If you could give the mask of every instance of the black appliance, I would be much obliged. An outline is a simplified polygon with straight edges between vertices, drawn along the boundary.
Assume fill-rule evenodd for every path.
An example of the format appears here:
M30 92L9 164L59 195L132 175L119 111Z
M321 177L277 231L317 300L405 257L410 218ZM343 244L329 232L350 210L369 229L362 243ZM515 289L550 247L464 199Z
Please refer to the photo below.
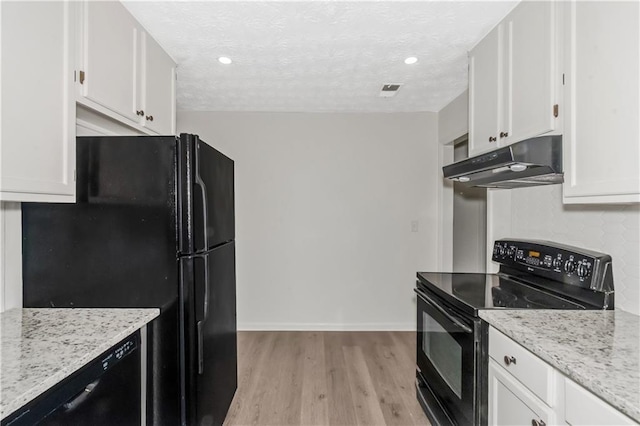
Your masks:
M465 159L443 167L443 177L461 182L471 186L508 189L553 184L561 184L564 180L562 154L562 136L556 135L552 136L542 136L521 141L471 158Z
M139 342L141 342L138 331L105 352L78 371L29 403L7 416L2 422L2 426L40 425L44 426L83 425L108 426L116 424L123 426L139 426L141 422L141 366Z
M604 254L545 241L501 240L495 242L492 259L501 265L498 274L419 272L415 291L417 295L417 397L428 417L435 425L487 425L487 405L488 325L479 318L478 311L484 309L613 309L613 282L611 257Z
M148 352L147 421L154 425L182 425L222 424L237 387L234 191L234 162L194 135L175 136L105 137L82 137L77 139L77 202L73 204L22 204L24 307L158 307L162 312L148 327L149 348Z

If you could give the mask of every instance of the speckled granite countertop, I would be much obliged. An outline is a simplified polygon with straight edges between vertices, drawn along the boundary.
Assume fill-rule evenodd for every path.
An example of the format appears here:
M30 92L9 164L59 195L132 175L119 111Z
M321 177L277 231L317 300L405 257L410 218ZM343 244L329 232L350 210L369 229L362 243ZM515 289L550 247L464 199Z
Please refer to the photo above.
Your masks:
M623 311L567 311L545 310L482 310L480 317L576 382L586 388L635 420L640 422L640 317Z
M5 417L76 371L108 349L159 315L159 309L13 309L0 314L1 331L0 366L0 419Z

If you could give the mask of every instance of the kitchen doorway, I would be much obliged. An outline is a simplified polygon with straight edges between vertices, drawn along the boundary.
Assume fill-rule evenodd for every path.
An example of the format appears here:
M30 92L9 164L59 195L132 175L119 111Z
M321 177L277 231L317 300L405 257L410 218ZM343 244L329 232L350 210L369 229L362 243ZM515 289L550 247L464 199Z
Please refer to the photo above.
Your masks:
M458 182L453 182L453 243L452 266L454 272L486 272L486 227L487 193L486 188L471 187ZM468 158L468 137L465 135L454 142L453 156L455 162Z

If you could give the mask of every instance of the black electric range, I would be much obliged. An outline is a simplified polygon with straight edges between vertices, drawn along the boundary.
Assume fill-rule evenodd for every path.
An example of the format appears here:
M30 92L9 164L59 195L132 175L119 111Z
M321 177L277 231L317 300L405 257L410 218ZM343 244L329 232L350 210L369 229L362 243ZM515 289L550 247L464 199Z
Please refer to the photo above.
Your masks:
M418 272L415 292L417 296L417 397L433 424L485 425L486 421L487 397L486 393L488 326L479 319L478 311L484 309L562 309L566 310L613 309L613 281L611 257L605 254L546 241L510 239L495 241L492 260L501 265L497 274Z
M556 291L561 287L564 292L558 293L543 287L538 287L523 280L505 274L451 273L420 272L418 276L418 286L425 287L462 311L474 316L478 316L478 310L499 308L516 309L604 309L600 304L592 297L584 297L577 299L573 288L555 283ZM536 280L540 283L554 284L546 280Z

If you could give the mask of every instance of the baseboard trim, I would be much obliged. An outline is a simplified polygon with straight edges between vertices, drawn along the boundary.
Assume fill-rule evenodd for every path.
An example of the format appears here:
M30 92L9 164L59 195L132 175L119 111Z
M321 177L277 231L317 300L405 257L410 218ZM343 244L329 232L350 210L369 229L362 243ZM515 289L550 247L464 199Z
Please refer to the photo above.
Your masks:
M416 323L370 323L348 324L322 323L264 323L238 323L238 331L416 331Z

